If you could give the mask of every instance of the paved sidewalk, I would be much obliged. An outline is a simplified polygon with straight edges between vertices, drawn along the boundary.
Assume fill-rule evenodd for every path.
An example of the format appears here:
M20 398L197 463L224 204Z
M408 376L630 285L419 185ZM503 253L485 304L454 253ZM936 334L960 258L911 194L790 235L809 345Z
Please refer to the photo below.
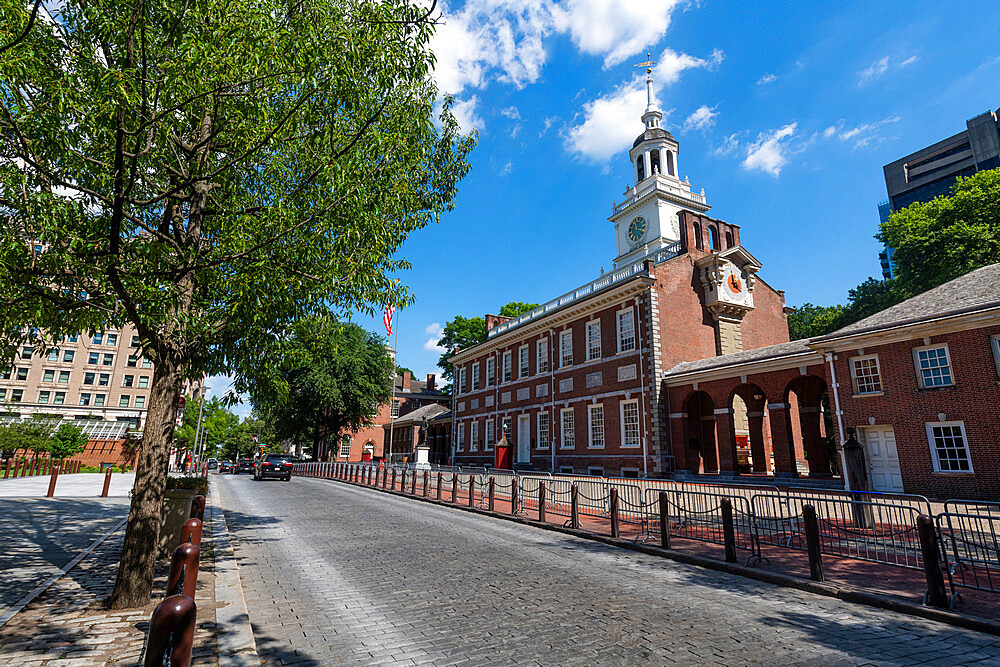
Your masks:
M61 498L77 498L100 497L103 488L105 473L76 473L74 474L60 475L57 480L55 496ZM44 498L47 494L50 478L47 474L21 478L0 479L0 498ZM134 485L135 473L113 473L109 496L126 498Z

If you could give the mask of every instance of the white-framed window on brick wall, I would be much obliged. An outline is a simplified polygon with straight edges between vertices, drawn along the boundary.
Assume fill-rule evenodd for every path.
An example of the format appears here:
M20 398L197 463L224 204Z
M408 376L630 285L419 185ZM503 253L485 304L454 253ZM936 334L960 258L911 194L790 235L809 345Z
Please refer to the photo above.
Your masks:
M850 358L850 368L854 391L854 395L865 395L882 393L883 389L880 374L878 355L867 355Z
M478 421L472 421L470 425L470 437L469 452L475 452L479 450L478 441Z
M570 367L573 363L572 330L560 331L560 368Z
M494 386L495 382L496 373L495 364L495 358L491 356L486 359L486 387Z
M640 446L639 409L638 403L638 399L632 399L619 402L620 411L622 447L636 447Z
M544 337L538 340L536 344L536 369L538 373L543 373L548 372L548 339Z
M493 417L485 420L484 445L484 451L492 451L494 447L494 436L495 438L494 421Z
M963 422L959 421L952 422L930 422L926 424L927 433L935 472L944 473L972 473L973 470Z
M508 416L502 419L501 423L502 435L511 436L511 428L512 418ZM508 442L510 442L510 437L508 437Z
M604 411L602 404L588 405L588 448L603 448L605 444Z
M471 389L474 391L479 389L480 377L480 366L479 362L475 362L471 368L471 378L472 384Z
M462 423L457 424L456 447L456 452L464 452L465 429L465 425L466 424Z
M563 449L571 449L575 448L575 417L573 408L565 408L560 411L560 447Z
M391 405L390 417L394 418L399 417L400 413L400 409L401 401L397 399L393 399Z
M462 367L459 371L458 385L456 394L461 394L465 393L466 389L466 368Z
M595 320L587 323L586 328L586 346L587 354L586 353L587 362L601 358L601 337L600 320Z
M914 348L913 352L919 385L924 389L953 386L954 380L947 343Z
M521 345L518 350L519 356L519 369L518 378L524 378L529 376L529 349L528 345Z
M550 444L549 427L549 413L546 411L540 411L537 416L537 449L548 449Z
M617 338L617 351L620 353L630 351L636 349L635 330L633 308L629 307L621 310L616 313Z
M1000 378L1000 334L991 336L990 340L991 348L998 376Z
M512 378L512 355L511 351L504 351L502 359L502 382L510 382Z

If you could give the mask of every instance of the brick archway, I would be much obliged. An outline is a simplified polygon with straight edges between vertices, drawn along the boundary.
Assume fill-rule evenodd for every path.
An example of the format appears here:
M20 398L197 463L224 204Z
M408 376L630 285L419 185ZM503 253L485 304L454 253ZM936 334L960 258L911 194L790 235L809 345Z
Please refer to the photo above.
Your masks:
M828 430L825 420L828 411L827 384L825 379L814 375L805 374L793 379L785 386L784 401L790 408L787 415L793 420L791 425L793 435L803 450L810 477L832 477L831 463L828 448Z

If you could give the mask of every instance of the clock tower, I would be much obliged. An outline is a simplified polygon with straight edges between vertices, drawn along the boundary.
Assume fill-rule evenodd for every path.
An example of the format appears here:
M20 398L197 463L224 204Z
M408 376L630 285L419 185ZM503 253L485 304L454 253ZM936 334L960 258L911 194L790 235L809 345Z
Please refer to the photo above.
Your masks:
M635 184L626 189L624 202L613 202L613 212L609 219L614 224L617 247L616 266L627 264L681 241L678 214L682 209L702 214L709 209L703 189L700 195L693 192L687 178L680 181L677 160L679 145L671 133L661 127L662 114L652 97L652 68L647 66L647 106L641 118L645 129L636 139L629 153Z

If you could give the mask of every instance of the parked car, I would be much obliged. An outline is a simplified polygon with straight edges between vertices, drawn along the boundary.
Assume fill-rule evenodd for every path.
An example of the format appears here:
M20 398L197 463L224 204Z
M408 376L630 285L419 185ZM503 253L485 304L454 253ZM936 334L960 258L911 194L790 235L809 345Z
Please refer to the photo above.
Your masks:
M254 473L254 479L259 480L270 478L277 478L286 481L290 481L292 474L292 463L288 455L280 454L269 454L257 462Z
M242 458L238 460L237 465L234 474L239 474L244 472L249 473L254 473L254 464L252 459L248 458Z
M212 470L217 469L219 464L218 460L215 458L210 458L206 460L207 465L207 469Z
M235 472L235 463L231 461L227 460L223 460L219 466L219 473L231 473Z

